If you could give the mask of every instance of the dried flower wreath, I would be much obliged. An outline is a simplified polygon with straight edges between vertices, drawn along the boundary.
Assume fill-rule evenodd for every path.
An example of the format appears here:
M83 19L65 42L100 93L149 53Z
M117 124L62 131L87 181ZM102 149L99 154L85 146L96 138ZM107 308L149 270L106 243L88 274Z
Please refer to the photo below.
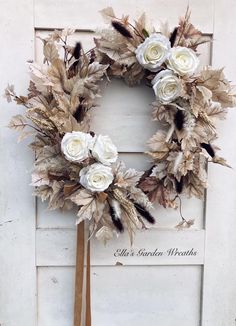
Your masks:
M212 162L228 166L225 160L216 154L218 148L212 143L217 137L216 124L217 120L225 118L227 108L236 106L236 92L225 77L223 73L223 69L215 70L208 66L199 71L199 55L197 51L198 46L210 40L191 24L189 7L187 10L185 16L181 18L177 27L170 31L167 24L163 24L157 32L153 26L148 26L144 13L133 25L129 21L129 16L124 16L120 19L116 17L112 8L109 7L101 11L105 21L110 27L100 31L100 38L95 38L96 48L96 58L100 63L108 65L108 75L123 78L128 85L132 86L143 81L154 90L156 100L152 103L153 111L153 119L162 123L163 129L158 131L147 143L150 149L148 153L153 161L152 167L142 177L138 186L147 194L151 202L158 202L165 207L176 207L176 198L183 193L189 197L194 196L202 199L207 183L207 163ZM183 224L188 222L183 219Z
M36 137L30 145L36 155L31 184L36 187L35 194L44 200L48 200L50 209L71 209L74 204L79 207L77 224L86 219L90 221L91 232L96 234L97 238L105 241L111 239L114 233L122 232L126 227L132 240L135 230L146 227L146 221L154 224L154 219L150 212L151 202L157 201L165 207L176 207L176 199L180 193L202 197L207 184L206 164L210 155L212 162L228 166L224 159L216 155L216 148L212 143L217 137L215 120L225 118L226 108L235 106L235 96L229 83L225 78L222 70L214 70L208 67L197 73L199 61L197 53L198 45L208 41L189 21L189 10L172 32L163 27L158 31L146 24L144 14L132 26L127 15L118 20L111 7L102 10L102 15L112 26L99 32L101 37L95 39L96 47L85 53L80 42L73 47L69 46L67 40L74 31L70 29L55 31L43 40L44 48L44 65L30 63L31 78L27 96L17 96L13 86L8 86L5 92L8 101L13 100L26 108L25 114L14 116L10 123L10 127L20 132L20 140L30 135ZM99 83L104 76L115 76L124 78L128 85L132 86L144 80L152 87L157 98L153 105L153 118L163 123L164 129L157 132L148 142L150 149L148 153L153 158L153 167L144 173L131 169L126 170L123 163L117 162L118 156L117 149L108 136L96 135L90 130L89 110L96 106L96 99L100 92ZM182 225L189 222L183 219Z

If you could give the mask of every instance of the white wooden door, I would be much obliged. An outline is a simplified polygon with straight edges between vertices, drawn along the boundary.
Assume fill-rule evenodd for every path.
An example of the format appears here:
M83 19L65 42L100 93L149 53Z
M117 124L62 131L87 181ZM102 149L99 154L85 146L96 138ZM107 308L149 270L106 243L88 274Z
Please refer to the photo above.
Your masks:
M178 212L156 207L157 228L137 235L133 248L130 248L127 234L111 242L105 247L94 239L92 243L92 326L146 326L235 326L236 310L236 175L234 170L209 165L209 189L204 203L197 200L184 200L184 215L195 220L194 228L178 232L174 227L179 221ZM73 313L75 247L75 213L47 212L46 207L32 197L29 185L33 155L27 147L16 143L16 136L6 128L11 115L16 114L15 104L7 105L1 98L0 165L0 326L72 326ZM42 50L38 35L43 36L54 28L73 27L77 31L74 38L83 42L85 49L92 46L93 30L103 24L98 11L111 4L118 14L129 13L134 18L144 10L153 21L168 20L172 28L186 9L188 2L192 11L192 22L215 42L202 47L201 65L212 64L216 67L226 66L226 74L229 79L236 81L236 50L234 43L236 36L235 22L236 0L199 1L175 0L119 0L88 2L84 0L10 0L6 1L0 0L1 47L0 54L0 90L4 89L7 83L14 81L18 93L25 93L28 81L26 60L31 59L42 60ZM142 170L148 166L149 160L143 154L146 140L154 133L157 127L150 119L153 94L149 89L142 86L130 89L120 81L114 80L105 90L98 109L94 114L93 129L111 136L127 165ZM236 168L235 134L236 112L231 109L227 120L220 125L220 138L218 142L224 155L232 166ZM189 254L173 254L179 251ZM147 252L157 253L152 255Z

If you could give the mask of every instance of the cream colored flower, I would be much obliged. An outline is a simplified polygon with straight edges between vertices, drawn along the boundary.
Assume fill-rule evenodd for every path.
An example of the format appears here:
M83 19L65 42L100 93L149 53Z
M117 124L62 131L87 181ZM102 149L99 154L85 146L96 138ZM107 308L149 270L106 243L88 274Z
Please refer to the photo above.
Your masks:
M80 182L82 186L83 186L87 189L93 192L101 192L107 189L112 182L114 178L111 168L102 164L98 163L95 163L90 166L83 168L80 172Z
M192 75L196 70L199 64L199 60L195 52L189 48L177 46L178 47L175 47L171 48L167 63L168 68L171 69L178 74L182 76L187 75Z
M116 147L112 142L109 136L107 136L99 135L95 137L94 144L92 148L92 154L94 158L95 158L102 163L106 165L110 165L116 161L118 156L117 148Z
M146 69L147 69L151 71L158 71L158 69L167 58L169 50L170 50L170 43L168 39L164 35L155 33L145 39L145 41L138 46L135 52L136 53L136 57L139 63Z
M171 102L177 98L180 94L181 88L179 80L177 76L170 70L166 70L162 71L156 75L152 82L154 92L155 92L156 97L157 101L162 102L160 103L166 104Z
M86 159L89 155L89 151L92 145L93 141L93 139L91 135L86 133L73 131L72 133L66 133L63 138L61 142L61 149L64 154L66 159L73 162L81 162Z

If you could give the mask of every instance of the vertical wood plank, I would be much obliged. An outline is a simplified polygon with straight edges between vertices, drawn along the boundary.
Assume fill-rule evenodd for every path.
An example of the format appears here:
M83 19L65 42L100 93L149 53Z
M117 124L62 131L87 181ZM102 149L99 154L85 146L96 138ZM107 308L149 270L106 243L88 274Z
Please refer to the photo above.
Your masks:
M35 255L35 210L34 199L29 185L30 181L29 172L32 166L33 155L26 146L17 144L17 135L6 128L11 116L21 111L13 102L10 106L0 95L0 151L1 155L0 164L1 177L0 182L0 277L0 325L5 326L32 326L36 325L36 278ZM28 84L28 78L26 61L33 58L33 40L34 36L33 19L33 0L18 0L0 1L1 12L0 17L0 41L1 45L0 58L0 69L1 73L0 88L2 94L8 83L15 82L16 91L24 93Z
M235 235L236 229L236 175L235 171L236 165L236 135L235 131L236 119L236 114L235 109L229 109L230 112L226 120L220 126L220 135L218 144L222 149L222 153L229 163L234 169L233 170L216 166L210 166L209 175L210 187L207 196L206 219L206 245L204 275L203 298L203 307L202 326L221 326L226 325L235 326L236 310L235 302L236 294L236 239ZM236 79L235 73L236 71L236 48L234 44L236 37L235 21L236 9L236 4L235 0L217 0L215 3L215 17L213 55L212 62L214 67L218 68L226 66L226 76L235 83Z
M155 25L159 25L161 21L168 21L172 29L175 26L178 20L179 16L184 14L188 4L192 10L192 22L205 33L211 33L213 28L213 0L204 0L204 7L199 1L193 0L128 0L108 0L93 1L91 7L91 3L84 0L69 0L65 1L61 0L35 0L35 26L38 28L61 28L67 26L80 29L95 29L103 23L99 10L109 6L113 7L118 17L128 14L135 19L145 11L149 19L153 21Z

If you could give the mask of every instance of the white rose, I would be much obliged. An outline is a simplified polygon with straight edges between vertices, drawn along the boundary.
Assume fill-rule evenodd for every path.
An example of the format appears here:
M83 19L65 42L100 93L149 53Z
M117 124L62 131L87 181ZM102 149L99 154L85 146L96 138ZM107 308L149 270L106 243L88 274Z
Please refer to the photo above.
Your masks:
M170 70L164 70L157 74L153 80L152 81L153 89L155 93L156 97L157 100L162 103L165 104L169 103L178 97L180 94L181 87L180 84L178 77L174 75L174 73Z
M168 38L161 34L157 34L155 33L149 37L145 39L145 41L138 46L135 52L136 53L136 57L139 63L145 68L151 71L158 71L158 69L167 58L171 46Z
M107 189L112 182L114 178L111 167L105 166L99 163L95 163L90 166L81 169L80 174L80 181L81 185L85 187L87 189L94 192L101 192Z
M89 155L89 151L92 145L93 141L93 139L91 135L86 133L73 131L72 133L66 133L62 139L61 144L61 149L64 154L66 159L70 161L76 162L80 162L86 159Z
M105 136L99 135L95 137L94 144L92 150L92 154L94 158L95 158L102 163L106 165L109 165L113 163L117 160L118 154L116 146L113 144L109 136Z
M175 72L182 76L185 75L192 75L196 70L199 64L199 60L195 52L189 48L177 46L178 47L173 47L170 51L167 64L168 68L172 69Z

